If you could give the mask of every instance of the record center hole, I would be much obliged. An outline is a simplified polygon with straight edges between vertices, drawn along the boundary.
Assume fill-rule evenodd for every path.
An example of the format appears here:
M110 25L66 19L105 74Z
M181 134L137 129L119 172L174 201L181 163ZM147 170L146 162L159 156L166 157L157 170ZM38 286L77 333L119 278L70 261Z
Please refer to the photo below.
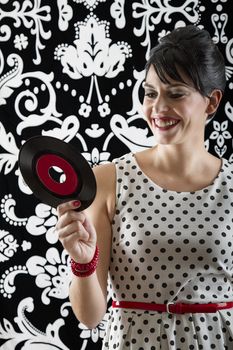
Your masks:
M48 171L49 175L55 182L60 183L64 183L66 180L66 176L64 172L61 168L56 166L51 166L53 167L50 167Z

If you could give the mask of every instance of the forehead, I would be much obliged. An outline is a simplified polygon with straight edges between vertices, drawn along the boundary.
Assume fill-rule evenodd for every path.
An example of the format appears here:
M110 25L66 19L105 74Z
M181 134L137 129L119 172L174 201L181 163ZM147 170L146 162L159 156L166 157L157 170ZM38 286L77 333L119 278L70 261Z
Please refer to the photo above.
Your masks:
M151 65L146 75L144 86L151 87L162 86L168 88L180 86L179 87L193 88L193 85L189 78L183 73L179 70L180 75L182 79L184 82L177 80L172 79L172 78L167 75L165 77L167 81L165 82L162 81L159 77L153 65Z

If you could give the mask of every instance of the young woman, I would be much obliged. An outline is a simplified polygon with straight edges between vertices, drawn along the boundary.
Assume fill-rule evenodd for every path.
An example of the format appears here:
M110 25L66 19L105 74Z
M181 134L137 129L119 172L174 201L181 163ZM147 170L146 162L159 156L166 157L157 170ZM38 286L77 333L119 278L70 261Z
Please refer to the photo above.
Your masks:
M211 349L221 350L233 348L233 286L232 282L233 260L232 238L233 226L232 214L233 200L233 166L225 159L220 159L207 152L204 145L204 131L207 118L212 117L218 108L225 86L225 67L223 58L207 32L191 25L176 30L164 37L152 51L146 67L146 75L144 84L145 94L143 105L145 117L155 137L155 147L134 154L129 153L109 164L99 166L94 169L97 182L97 195L92 205L83 213L73 210L81 204L77 201L61 204L58 209L57 229L60 241L73 259L72 268L74 275L70 289L70 298L74 312L78 319L88 327L93 328L100 322L106 312L107 302L107 279L109 274L113 298L113 304L102 349L190 350Z

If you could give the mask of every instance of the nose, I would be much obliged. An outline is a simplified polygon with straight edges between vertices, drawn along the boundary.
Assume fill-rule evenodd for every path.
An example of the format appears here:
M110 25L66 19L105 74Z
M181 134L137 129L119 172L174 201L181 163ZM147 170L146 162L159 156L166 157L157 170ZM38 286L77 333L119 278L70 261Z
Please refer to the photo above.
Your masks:
M153 113L158 114L165 113L163 112L168 112L170 108L168 102L166 98L160 95L161 96L157 96L156 99L155 98L153 102L152 109Z

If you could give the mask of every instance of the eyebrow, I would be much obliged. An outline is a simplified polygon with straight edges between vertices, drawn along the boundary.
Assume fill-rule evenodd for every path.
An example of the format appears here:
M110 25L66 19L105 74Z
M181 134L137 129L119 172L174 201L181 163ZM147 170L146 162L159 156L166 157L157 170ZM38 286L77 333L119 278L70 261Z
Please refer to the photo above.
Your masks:
M177 83L173 84L168 84L166 85L170 88L177 87L187 87L187 85L182 83ZM144 82L143 87L147 87L153 89L154 89L156 88L152 85L146 82Z

